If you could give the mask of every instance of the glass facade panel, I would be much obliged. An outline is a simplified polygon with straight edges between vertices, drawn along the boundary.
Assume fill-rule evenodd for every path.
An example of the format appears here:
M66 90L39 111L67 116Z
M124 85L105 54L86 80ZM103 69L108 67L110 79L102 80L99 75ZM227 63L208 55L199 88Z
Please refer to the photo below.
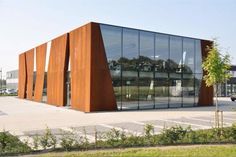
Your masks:
M107 26L105 25L101 25L101 30L104 44L107 58L108 64L110 71L110 75L111 73L113 87L117 103L117 108L120 109L121 109L122 102L121 97L121 87L122 83L121 74L121 55L122 45L121 41L122 33L122 29L118 27Z
M201 41L199 40L195 40L195 105L196 107L198 103L198 99L200 98L198 98L200 90L203 74L202 65L202 56L201 45Z
M176 73L181 74L182 70L182 68L181 68L183 64L182 63L183 56L182 49L182 39L181 37L171 36L170 37L170 50L169 67L169 72L172 73Z
M183 71L182 78L182 89L183 103L183 107L195 106L194 105L195 90L194 85L194 71L195 53L195 43L194 39L187 38L183 38L183 60L182 73Z
M202 56L201 45L201 41L199 40L195 40L195 73L203 73L202 68L201 64L202 66Z
M121 61L122 67L122 109L139 109L138 102L139 98L138 79L138 70L139 44L139 33L137 30L127 29L123 29L123 53Z
M144 109L147 108L154 108L154 69L153 65L154 61L154 33L144 32L145 31L140 31L140 41L139 68L139 107Z
M186 73L184 75L183 73L182 88L183 103L183 107L185 107L194 106L195 102L194 100L195 96L194 80L194 75L189 73L190 74Z
M194 73L194 67L195 57L194 50L195 52L194 47L194 39L184 38L183 39L183 68L182 66L183 70L182 69L183 73Z
M155 90L155 108L166 108L168 107L169 99L169 77L168 70L169 50L169 36L167 35L160 34L156 34L155 41L155 68L154 66L155 74L154 88Z
M126 110L127 109L166 108L196 106L198 102L198 98L202 77L202 70L201 66L202 62L201 45L201 41L197 39L188 38L144 31L101 24L101 30L109 67L112 78L112 82L116 98L118 109Z
M195 107L198 103L198 98L200 90L202 79L202 74L195 74L195 83L194 81L195 87Z
M182 105L182 69L183 63L182 58L183 60L182 46L182 37L170 36L170 50L169 69L169 77L170 81L169 92L169 107L181 107Z

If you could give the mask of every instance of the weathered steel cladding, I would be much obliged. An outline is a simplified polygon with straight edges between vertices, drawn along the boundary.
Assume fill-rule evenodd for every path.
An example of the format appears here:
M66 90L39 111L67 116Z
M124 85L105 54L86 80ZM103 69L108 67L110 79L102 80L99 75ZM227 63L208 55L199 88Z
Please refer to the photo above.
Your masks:
M64 35L52 40L51 45L49 61L47 75L47 103L50 104L57 106L64 106L66 103L66 93L65 88L66 74L68 66L69 51L68 48L68 34L64 34Z
M27 79L26 94L26 98L30 100L34 99L33 98L33 88L34 72L34 49L32 49L30 50L26 52L25 51L26 57L26 61Z
M19 55L19 71L18 76L19 74L18 79L19 77L18 86L18 97L23 99L26 98L26 81L27 77L26 72L26 57L25 53L23 53Z
M46 43L41 45L37 47L36 48L36 77L34 93L34 100L40 102L42 101L43 88L44 82L45 69L46 57L46 53L47 45Z

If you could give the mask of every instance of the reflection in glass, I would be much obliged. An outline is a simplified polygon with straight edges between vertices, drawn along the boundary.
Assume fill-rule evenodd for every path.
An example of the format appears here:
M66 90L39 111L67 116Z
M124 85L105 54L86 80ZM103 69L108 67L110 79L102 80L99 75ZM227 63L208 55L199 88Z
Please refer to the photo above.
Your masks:
M182 71L183 60L182 45L182 39L181 37L171 36L170 37L170 50L169 67L169 72L174 73L181 73Z
M121 96L121 83L122 85L121 76L121 41L122 29L118 27L109 26L105 25L100 25L104 44L107 58L108 64L110 71L110 75L111 73L113 87L116 99L118 109L122 109L121 107L122 103Z
M139 107L142 108L154 108L154 71L153 67L154 57L154 33L144 32L145 31L140 31L140 46L139 65Z
M169 91L169 107L181 107L182 105L182 69L183 65L182 48L182 37L170 36L170 51L169 70L169 78L170 82Z
M202 58L201 45L201 41L199 40L195 40L195 73L203 73L202 68Z
M138 103L139 97L138 92L138 65L139 39L139 33L137 30L127 29L123 29L123 55L121 59L120 58L120 62L122 65L122 109L137 109L139 108Z
M167 35L160 34L156 34L155 43L155 61L156 65L155 67L155 71L162 72L168 72L168 68L169 52L169 36Z
M182 85L181 74L174 73L170 73L170 79L169 77L170 82L169 89L169 107L181 107L182 105Z
M194 60L195 62L194 58L195 60L194 47L194 39L187 38L183 38L183 68L182 66L183 70L183 73L194 73Z
M166 108L168 107L169 95L169 83L168 74L166 73L155 73L155 83L154 81L155 89L155 108Z
M160 34L156 34L155 43L155 80L154 84L155 88L155 108L166 108L168 107L169 95L169 78L168 69L169 51L169 36L167 35Z
M201 74L195 74L195 106L197 106L198 102L200 89L203 75Z
M182 88L183 104L184 107L187 107L194 106L195 91L194 86L194 76L193 74L185 73L184 75L183 73Z

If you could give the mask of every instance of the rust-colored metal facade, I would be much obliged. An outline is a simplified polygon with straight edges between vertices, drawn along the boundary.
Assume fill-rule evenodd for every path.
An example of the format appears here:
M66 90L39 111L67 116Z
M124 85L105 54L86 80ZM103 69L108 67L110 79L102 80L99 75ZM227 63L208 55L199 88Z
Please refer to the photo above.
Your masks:
M26 81L27 77L26 72L26 60L25 53L23 53L19 55L19 74L18 79L19 77L18 86L18 97L24 99L22 98L26 98Z
M44 82L45 67L46 59L46 53L47 45L46 43L41 45L37 47L36 48L36 77L34 93L34 100L40 102L42 101L43 88Z
M90 48L91 39L89 38L91 35L91 25L86 25L70 32L69 34L70 38L69 37L70 43L70 58L71 80L71 104L72 108L77 109L83 111L88 111L89 109L88 107L90 103L90 92L91 86L90 88L91 70L90 72L91 66L90 62L91 58L91 53L90 55L91 47Z
M106 111L117 110L116 100L112 84L111 76L108 65L102 36L99 23L89 23L72 31L52 40L51 44L49 61L46 76L47 74L47 103L57 106L65 106L67 102L66 101L67 96L66 89L66 74L68 70L69 61L70 61L71 93L71 98L70 103L72 108L78 110L86 112L97 111ZM46 56L47 44L44 44L36 47L36 54L34 54L34 49L28 51L19 55L19 98L25 98L41 102L42 98L45 74ZM213 105L213 87L206 87L205 82L202 81L200 89L198 105ZM207 54L206 46L213 44L209 41L201 40L202 50L203 59ZM33 83L34 64L36 64L36 76L35 87ZM36 56L36 63L34 61L34 55Z
M27 99L32 100L33 98L33 88L34 72L34 49L32 49L30 50L26 52L25 51L26 57L26 64L27 76L26 97Z
M51 46L50 55L48 67L47 76L47 103L57 106L64 106L66 102L65 91L65 84L66 74L68 67L68 52L69 54L68 47L68 34L65 34L61 36L53 40L52 39Z

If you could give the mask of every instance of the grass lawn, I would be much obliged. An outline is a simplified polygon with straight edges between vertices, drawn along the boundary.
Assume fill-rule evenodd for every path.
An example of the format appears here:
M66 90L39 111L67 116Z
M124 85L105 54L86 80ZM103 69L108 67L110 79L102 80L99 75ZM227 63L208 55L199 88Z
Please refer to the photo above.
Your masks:
M235 157L236 155L236 145L193 145L189 146L172 146L162 147L142 148L138 148L116 149L110 150L88 151L83 151L85 152L77 151L69 152L49 153L37 155L35 156L50 157L55 157L59 156L68 157L95 157L100 156L98 157L109 156L127 156L131 157L136 156L154 156L161 157L165 156L178 157L190 157L188 156L195 157Z

